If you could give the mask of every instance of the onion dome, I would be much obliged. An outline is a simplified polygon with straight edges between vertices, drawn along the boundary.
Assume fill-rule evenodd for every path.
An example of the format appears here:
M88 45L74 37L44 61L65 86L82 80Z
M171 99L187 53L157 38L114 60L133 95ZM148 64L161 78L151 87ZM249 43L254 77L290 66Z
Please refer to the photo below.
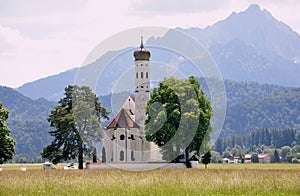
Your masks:
M142 60L147 60L149 61L151 55L149 51L148 50L144 48L143 41L143 37L141 37L141 44L139 48L134 52L134 55L135 61Z

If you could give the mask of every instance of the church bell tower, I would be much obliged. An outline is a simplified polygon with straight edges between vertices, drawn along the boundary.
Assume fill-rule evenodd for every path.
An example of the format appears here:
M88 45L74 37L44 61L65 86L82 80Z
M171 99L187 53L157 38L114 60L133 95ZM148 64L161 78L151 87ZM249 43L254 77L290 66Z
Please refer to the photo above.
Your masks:
M144 127L144 123L146 119L146 110L145 112L146 105L150 97L150 52L146 49L144 48L143 41L143 37L141 37L141 44L139 48L134 52L135 64L135 117L135 122L142 128Z

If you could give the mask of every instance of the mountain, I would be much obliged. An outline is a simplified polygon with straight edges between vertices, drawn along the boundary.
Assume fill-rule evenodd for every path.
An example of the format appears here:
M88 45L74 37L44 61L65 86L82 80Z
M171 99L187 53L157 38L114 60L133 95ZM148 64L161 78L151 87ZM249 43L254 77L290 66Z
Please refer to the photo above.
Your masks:
M263 10L257 5L251 5L248 9L242 12L238 13L233 12L229 17L210 26L204 29L196 28L183 29L176 28L190 35L200 42L208 51L218 66L223 78L238 81L249 81L295 87L300 86L300 36L287 25L274 18L267 10ZM103 55L95 62L84 67L72 69L62 73L25 84L16 90L27 96L34 99L41 97L56 101L63 95L63 91L67 84L73 84L79 71L86 74L85 80L90 80L95 74L99 74L99 67L105 65L109 65L110 70L106 69L103 78L97 82L102 84L98 86L94 90L98 96L110 94L113 87L118 83L118 79L123 73L127 74L127 83L134 85L133 77L129 77L127 72L131 69L134 61L132 54L134 49L127 48L120 51L110 51ZM151 52L151 63L152 67L159 66L154 63L160 62L166 64L171 64L178 63L179 72L194 73L190 62L186 61L179 61L181 57L164 51L158 48L148 48ZM182 44L176 37L172 36L172 29L162 37L158 39L148 39L146 46L163 40L171 42L178 47L183 47L183 51L186 53L194 51L186 44ZM158 67L153 75L163 75L164 71L161 74ZM110 63L110 57L114 57Z
M29 98L10 88L6 87L0 86L0 100L3 104L3 107L9 110L9 117L6 123L9 128L11 132L11 136L15 139L16 143L15 150L16 154L14 157L14 161L19 162L26 162L37 161L40 156L40 153L45 146L50 144L52 139L48 133L50 127L47 118L49 115L51 110L55 107L56 103L45 100L47 99L42 98L35 100Z
M288 86L300 86L300 80L299 76L300 72L300 36L284 23L277 20L266 10L261 10L258 5L251 5L246 11L239 13L233 13L226 19L204 29L195 28L185 29L181 29L191 35L207 48L218 65L221 72L224 78L242 81L251 81Z
M24 95L25 95L33 99L37 99L41 97L46 98L44 99L56 101L60 99L63 95L64 91L64 88L74 83L75 78L79 68L75 68L55 75L49 76L45 78L39 79L33 82L27 83L24 85L16 89L18 91Z

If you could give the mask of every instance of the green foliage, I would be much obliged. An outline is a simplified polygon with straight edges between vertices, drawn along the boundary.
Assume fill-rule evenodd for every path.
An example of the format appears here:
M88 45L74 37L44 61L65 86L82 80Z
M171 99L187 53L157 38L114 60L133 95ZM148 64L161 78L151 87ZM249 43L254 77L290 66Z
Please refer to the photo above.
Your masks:
M166 79L159 84L159 87L155 88L152 93L147 105L146 110L148 117L145 123L146 140L155 142L161 149L164 159L171 161L177 158L183 151L188 152L195 151L199 156L200 152L199 152L201 145L205 145L209 139L208 136L211 130L210 125L210 118L212 117L213 113L210 103L207 98L205 98L203 91L199 89L201 84L193 77L191 77L187 80L179 80L174 78Z
M5 122L8 118L9 112L7 109L2 108L2 102L0 102L0 164L10 159L11 159L15 152L14 145L15 147L15 142L13 138L10 137L10 131Z
M10 116L6 123L11 131L11 135L15 140L15 154L10 162L24 162L26 159L26 162L41 162L40 153L45 145L49 145L51 141L51 137L48 133L49 129L49 123L47 122L47 118L51 110L55 106L55 102L50 102L42 98L35 100L29 98L24 96L16 91L10 88L0 86L0 94L1 100L9 111Z
M271 163L279 163L280 161L280 157L278 151L275 149L272 156L271 157Z
M259 149L255 149L254 150L254 146L262 146L262 145L266 146L270 146L274 148L280 148L284 146L290 146L296 139L296 134L299 132L294 129L281 129L283 130L275 129L267 129L263 128L265 129L258 129L247 134L241 136L237 136L219 137L216 142L214 148L217 151L221 153L227 148L232 148L235 146L242 146L246 147L250 151L258 151ZM266 150L264 149L260 149L261 151L257 153L263 153L261 152Z
M101 134L100 122L100 118L108 118L106 110L102 108L96 96L88 87L68 86L65 90L65 97L59 100L59 105L52 110L48 120L55 129L55 130L49 132L50 135L54 137L54 139L50 145L45 148L42 153L42 157L52 160L54 164L57 163L61 160L66 160L78 158L79 164L79 168L83 169L83 153L91 153L93 144L94 142L99 142ZM88 149L84 149L84 145L88 146Z
M296 158L292 158L291 163L299 163L299 160Z
M258 155L259 154L255 153L253 154L252 154L251 158L251 162L254 163L259 163L259 160Z
M299 116L300 106L300 89L292 89L287 91L275 94L271 94L261 98L248 101L231 106L227 108L227 113L224 124L224 129L225 129L222 133L223 136L230 135L244 134L259 127L271 128L284 129L288 127L296 129L300 129L300 120ZM255 90L260 91L260 87Z
M205 166L205 170L207 167L207 166L211 161L212 154L210 150L206 152L203 156L201 160L201 161Z
M281 156L283 157L281 158L286 158L289 152L290 153L291 152L291 148L288 146L283 146L280 151Z

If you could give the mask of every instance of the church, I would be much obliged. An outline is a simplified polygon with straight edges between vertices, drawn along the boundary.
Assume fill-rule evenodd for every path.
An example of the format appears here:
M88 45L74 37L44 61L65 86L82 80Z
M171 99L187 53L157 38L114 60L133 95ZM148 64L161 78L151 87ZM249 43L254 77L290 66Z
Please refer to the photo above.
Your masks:
M148 101L150 98L150 61L151 53L143 46L143 38L141 38L141 45L133 54L135 62L135 75L133 74L135 78L135 96L129 96L125 101L113 119L105 126L103 144L106 162L145 162L160 161L162 157L157 146L152 142L148 142L145 137L144 124L147 117L145 109Z

